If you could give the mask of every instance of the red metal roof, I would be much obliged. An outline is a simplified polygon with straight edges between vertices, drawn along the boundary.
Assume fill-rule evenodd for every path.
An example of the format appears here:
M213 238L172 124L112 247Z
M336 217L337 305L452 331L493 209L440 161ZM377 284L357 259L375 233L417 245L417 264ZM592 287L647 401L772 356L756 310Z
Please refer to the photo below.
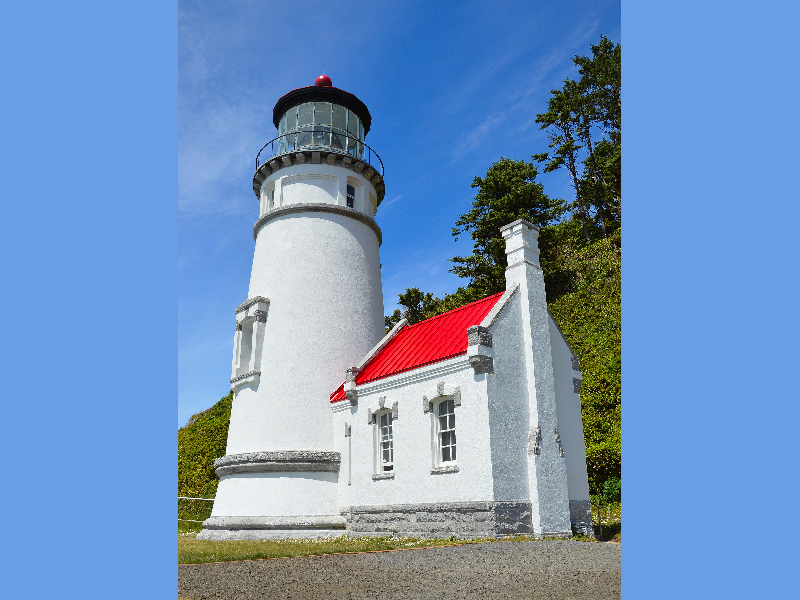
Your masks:
M401 329L378 354L366 364L356 378L356 384L360 385L454 357L466 353L468 346L467 327L479 325L501 297L502 292ZM332 403L345 399L344 383L330 397Z

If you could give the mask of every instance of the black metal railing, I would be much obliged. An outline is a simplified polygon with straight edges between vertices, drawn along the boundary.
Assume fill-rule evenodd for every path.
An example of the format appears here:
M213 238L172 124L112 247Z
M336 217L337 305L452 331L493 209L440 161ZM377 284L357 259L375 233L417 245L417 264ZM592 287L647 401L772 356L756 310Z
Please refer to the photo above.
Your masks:
M319 126L309 126L308 129L298 130L276 137L265 144L259 151L256 158L256 171L263 164L277 156L300 150L323 150L336 153L369 163L376 171L379 164L381 177L384 177L384 166L378 154L367 144L363 140L345 133L335 132L328 129L319 129ZM264 161L260 161L260 157L267 147L270 148ZM343 147L341 138L345 138L348 148ZM283 144L277 143L284 138L286 138ZM350 140L356 143L350 145Z

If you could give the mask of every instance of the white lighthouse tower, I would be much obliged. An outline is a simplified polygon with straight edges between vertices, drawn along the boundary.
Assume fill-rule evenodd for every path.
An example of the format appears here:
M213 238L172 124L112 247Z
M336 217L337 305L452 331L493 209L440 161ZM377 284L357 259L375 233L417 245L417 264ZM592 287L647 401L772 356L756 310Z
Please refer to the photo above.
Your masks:
M254 227L255 248L248 296L237 309L231 384L234 395L226 454L214 463L220 481L212 513L199 537L209 539L253 539L342 535L346 523L339 511L337 483L341 457L335 449L329 396L341 382L346 368L358 363L383 336L384 324L379 251L381 232L373 217L384 195L383 168L378 156L363 142L372 122L367 106L354 95L332 86L331 78L323 75L312 86L292 90L277 101L272 118L280 136L260 150L252 186L259 202L259 216Z

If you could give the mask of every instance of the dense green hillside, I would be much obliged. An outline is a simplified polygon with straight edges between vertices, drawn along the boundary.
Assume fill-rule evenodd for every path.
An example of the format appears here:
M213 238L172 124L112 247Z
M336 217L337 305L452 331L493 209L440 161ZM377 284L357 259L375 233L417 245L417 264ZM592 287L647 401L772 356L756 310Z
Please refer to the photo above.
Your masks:
M179 496L209 498L215 498L218 480L214 472L213 463L215 459L225 455L226 446L232 403L232 392L207 410L192 417L187 425L178 431L179 448L178 463Z
M580 392L589 481L592 493L599 493L608 477L621 478L621 232L618 228L606 238L586 244L580 226L573 222L542 229L542 264L545 275L549 308L575 353L580 356L583 382Z

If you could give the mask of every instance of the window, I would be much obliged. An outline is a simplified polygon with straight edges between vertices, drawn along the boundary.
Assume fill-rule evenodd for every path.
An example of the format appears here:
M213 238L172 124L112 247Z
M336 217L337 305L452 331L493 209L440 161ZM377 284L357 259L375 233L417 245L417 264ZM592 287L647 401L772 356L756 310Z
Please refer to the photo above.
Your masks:
M393 471L393 447L392 424L392 413L388 411L378 415L379 437L379 472L386 473Z
M451 398L440 402L437 406L437 430L438 462L441 465L456 462L456 442L454 400Z
M269 304L269 299L259 296L249 299L236 309L236 331L234 339L234 353L232 365L231 384L233 391L244 385L254 384L257 386L259 382L265 327Z
M253 332L254 320L250 319L246 319L241 324L241 334L239 338L239 343L238 362L237 360L235 375L239 376L251 370L253 346Z
M268 182L264 184L262 197L261 210L262 215L267 212L274 208L274 192L275 194L274 182Z
M354 208L355 198L355 186L348 184L347 187L347 207Z

